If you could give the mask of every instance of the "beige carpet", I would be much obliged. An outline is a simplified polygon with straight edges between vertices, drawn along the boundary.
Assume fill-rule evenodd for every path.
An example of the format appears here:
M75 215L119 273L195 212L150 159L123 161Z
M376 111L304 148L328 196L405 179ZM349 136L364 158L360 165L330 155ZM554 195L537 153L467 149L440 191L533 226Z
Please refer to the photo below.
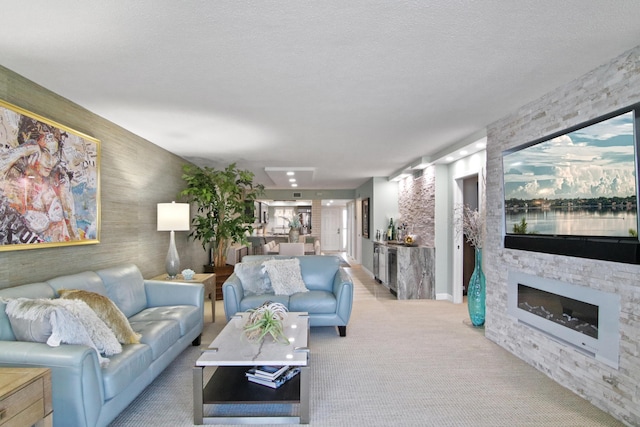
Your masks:
M430 300L396 301L383 287L372 280L358 267L348 268L356 282L353 314L345 338L340 338L334 328L311 328L312 365L311 426L321 426L617 426L622 424L486 339L482 330L467 325L466 306ZM115 420L112 426L193 426L192 405L191 368L199 354L197 348L189 348ZM205 323L206 340L211 340L224 325L223 307L218 301L216 323Z

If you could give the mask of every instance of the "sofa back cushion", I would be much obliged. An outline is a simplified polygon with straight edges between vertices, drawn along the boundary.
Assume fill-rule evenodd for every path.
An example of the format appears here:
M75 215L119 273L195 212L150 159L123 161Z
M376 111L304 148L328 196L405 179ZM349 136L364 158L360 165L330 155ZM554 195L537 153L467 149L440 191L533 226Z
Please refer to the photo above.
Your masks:
M124 313L127 318L132 316L138 313L147 307L147 302L143 276L137 266L133 264L128 264L100 270L96 272L101 279L106 289L107 295L118 307Z
M28 298L53 298L56 296L53 288L48 283L34 283L1 289L0 292L0 299L10 299L23 297ZM0 301L0 340L15 341L16 339L11 326L10 321L5 312L6 306L5 302Z
M56 292L61 289L79 289L97 293L107 296L107 291L102 280L95 271L87 271L70 275L60 276L46 281Z
M316 290L333 291L333 286L334 278L339 269L340 263L340 259L335 256L311 255L299 257L302 276L304 283L309 290Z

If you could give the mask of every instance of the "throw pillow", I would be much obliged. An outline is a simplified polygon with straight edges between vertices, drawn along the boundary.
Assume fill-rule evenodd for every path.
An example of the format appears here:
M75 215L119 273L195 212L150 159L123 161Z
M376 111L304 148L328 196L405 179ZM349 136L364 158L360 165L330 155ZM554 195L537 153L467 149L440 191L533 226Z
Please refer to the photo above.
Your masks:
M257 295L261 295L267 293L271 293L273 290L269 277L263 270L262 261L250 261L248 262L242 262L235 265L234 271L240 280L244 292L246 296Z
M136 344L140 342L141 335L135 332L132 328L127 318L111 299L98 293L82 290L75 290L61 289L57 291L61 298L65 299L80 300L85 302L107 326L111 328L119 342L123 344Z
M275 295L284 295L288 296L300 292L308 292L301 275L299 258L293 258L291 259L282 259L263 261L264 268L269 276Z
M17 298L7 302L5 311L8 317L17 340L43 342L53 347L59 346L60 343L85 345L93 348L96 352L101 365L108 363L108 359L102 357L101 353L107 356L120 353L123 349L114 334L103 321L99 319L90 307L82 301L77 300Z

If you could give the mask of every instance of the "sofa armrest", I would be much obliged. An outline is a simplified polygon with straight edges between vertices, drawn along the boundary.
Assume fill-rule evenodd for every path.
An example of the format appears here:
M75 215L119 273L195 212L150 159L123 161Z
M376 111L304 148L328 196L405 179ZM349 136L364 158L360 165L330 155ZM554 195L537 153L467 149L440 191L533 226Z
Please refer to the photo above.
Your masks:
M0 366L23 367L43 367L51 369L53 406L56 419L63 420L68 425L85 427L96 426L104 400L103 385L99 362L95 350L87 346L62 344L58 347L51 347L43 343L12 341L0 341Z
M229 321L233 315L240 311L240 303L244 297L244 293L241 282L237 275L233 272L229 277L222 285L223 300L226 320Z
M342 268L341 266L335 274L333 286L333 292L337 301L337 314L345 324L343 325L347 325L351 314L353 301L353 281L347 272Z
M204 285L200 283L171 282L151 280L144 280L147 300L147 307L155 307L177 305L191 305L203 308L204 302Z

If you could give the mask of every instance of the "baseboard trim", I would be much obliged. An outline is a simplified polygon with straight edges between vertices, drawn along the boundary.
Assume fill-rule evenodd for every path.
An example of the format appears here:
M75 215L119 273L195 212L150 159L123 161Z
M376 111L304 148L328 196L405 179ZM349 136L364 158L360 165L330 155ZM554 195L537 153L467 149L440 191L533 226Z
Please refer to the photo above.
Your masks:
M446 300L452 302L453 302L453 297L451 294L445 293L437 293L435 297L436 300Z

